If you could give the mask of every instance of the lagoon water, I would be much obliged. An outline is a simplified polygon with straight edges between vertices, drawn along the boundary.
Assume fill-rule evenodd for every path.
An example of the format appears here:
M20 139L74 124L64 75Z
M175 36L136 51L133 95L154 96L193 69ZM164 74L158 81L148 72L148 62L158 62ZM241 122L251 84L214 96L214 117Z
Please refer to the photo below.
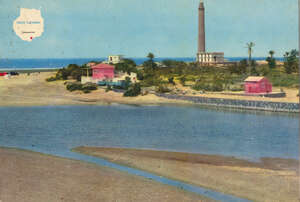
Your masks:
M84 155L72 152L71 149L78 146L96 146L141 148L209 154L215 154L238 157L253 160L258 160L262 157L298 158L298 138L299 120L297 115L293 114L268 113L264 112L249 112L209 109L200 107L182 106L143 106L111 105L109 106L58 106L36 107L0 107L0 146L26 149L67 158L75 159L106 166L137 175L192 192L220 201L229 202L244 202L248 200L166 178L124 166L112 163L99 158Z
M69 150L78 146L95 146L141 148L209 154L217 154L255 160L261 157L274 157L298 159L298 142L299 120L297 115L289 114L257 112L245 112L208 109L200 107L180 106L143 106L111 105L109 106L59 106L37 107L8 107L0 108L0 145L37 150L49 153Z

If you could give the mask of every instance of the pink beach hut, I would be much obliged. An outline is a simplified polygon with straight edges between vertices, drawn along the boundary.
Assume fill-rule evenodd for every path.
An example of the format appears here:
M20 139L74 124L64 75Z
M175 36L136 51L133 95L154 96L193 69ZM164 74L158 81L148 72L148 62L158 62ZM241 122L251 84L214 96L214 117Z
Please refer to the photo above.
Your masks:
M251 76L245 80L245 93L248 94L266 93L271 93L272 91L272 85L267 78L263 77Z
M92 67L92 78L98 80L109 80L114 78L114 66L106 64L101 64L103 63L96 65Z

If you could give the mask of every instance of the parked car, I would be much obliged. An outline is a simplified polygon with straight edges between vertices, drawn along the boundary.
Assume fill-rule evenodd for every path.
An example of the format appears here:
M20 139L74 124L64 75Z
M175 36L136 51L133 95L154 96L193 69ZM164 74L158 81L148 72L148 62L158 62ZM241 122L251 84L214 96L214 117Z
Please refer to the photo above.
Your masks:
M9 73L11 76L16 76L20 74L17 72L13 72L13 71Z

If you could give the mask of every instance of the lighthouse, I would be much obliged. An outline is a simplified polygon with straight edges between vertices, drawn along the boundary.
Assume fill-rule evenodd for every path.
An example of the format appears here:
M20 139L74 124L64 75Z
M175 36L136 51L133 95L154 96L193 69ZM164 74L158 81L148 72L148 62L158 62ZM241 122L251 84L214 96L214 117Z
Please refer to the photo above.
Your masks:
M224 53L222 52L206 52L206 43L205 24L205 8L203 0L201 0L199 4L198 11L198 49L196 58L198 63L201 65L205 65L216 64L224 63Z
M201 1L199 5L198 12L198 53L205 52L205 10L203 1Z

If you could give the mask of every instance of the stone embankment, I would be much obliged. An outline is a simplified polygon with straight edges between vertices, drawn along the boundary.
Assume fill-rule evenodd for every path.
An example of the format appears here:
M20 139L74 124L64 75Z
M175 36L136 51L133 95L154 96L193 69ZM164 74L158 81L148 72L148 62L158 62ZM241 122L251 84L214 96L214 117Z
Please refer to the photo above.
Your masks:
M168 94L156 93L157 96L162 97L169 99L173 99L184 100L199 104L210 106L224 107L233 108L243 109L260 110L279 112L299 112L299 103L277 102L262 101L244 100L228 99L214 98L200 97L192 96L176 95Z

